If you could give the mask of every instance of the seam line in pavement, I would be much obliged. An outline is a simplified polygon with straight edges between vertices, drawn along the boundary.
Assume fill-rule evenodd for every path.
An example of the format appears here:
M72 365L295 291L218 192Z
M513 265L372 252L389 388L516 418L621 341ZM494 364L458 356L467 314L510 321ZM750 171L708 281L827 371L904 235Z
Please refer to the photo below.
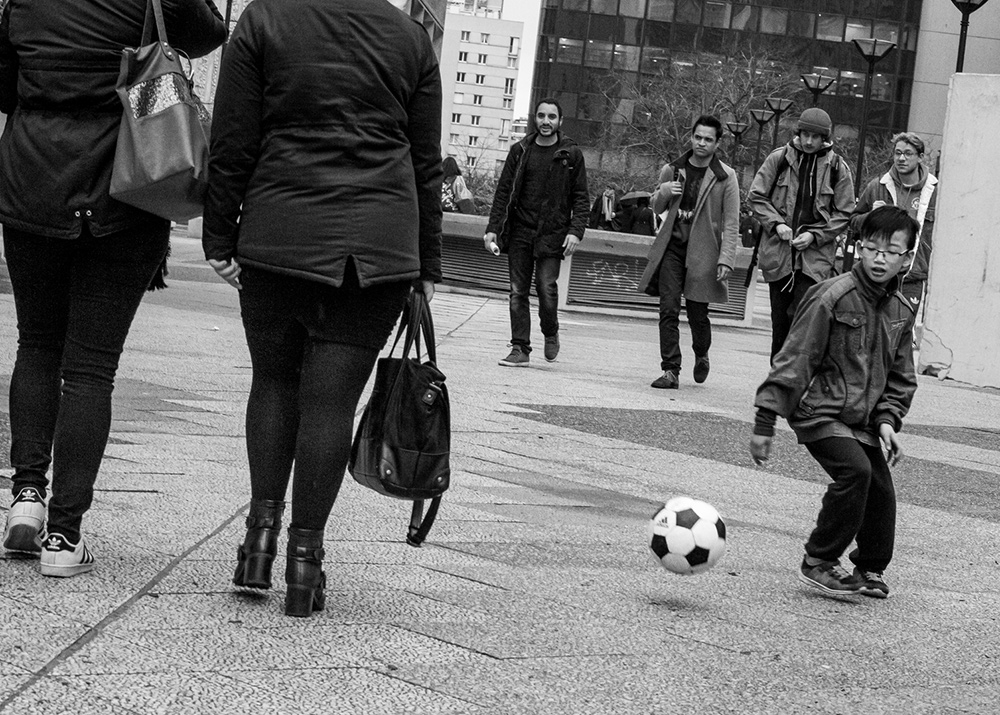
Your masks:
M250 503L249 501L212 531L175 557L159 572L145 584L131 597L119 606L29 677L24 683L13 689L9 695L0 702L0 712L4 712L9 705L19 696L47 676L59 665L81 650L103 632L106 627L121 618L137 601L145 596L193 552L226 528L249 508Z

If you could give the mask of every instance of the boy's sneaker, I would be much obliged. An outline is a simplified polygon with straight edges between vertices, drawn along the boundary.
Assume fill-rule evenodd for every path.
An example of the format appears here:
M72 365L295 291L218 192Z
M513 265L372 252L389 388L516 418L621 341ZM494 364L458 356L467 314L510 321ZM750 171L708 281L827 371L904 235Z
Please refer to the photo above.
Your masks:
M60 533L51 533L46 535L42 549L40 567L41 575L59 577L70 577L93 570L95 559L87 547L82 536L76 545L72 544Z
M498 365L510 367L529 367L529 356L520 345L513 345L511 351L508 356L498 361Z
M841 566L839 561L825 561L815 565L810 565L803 559L798 577L800 581L829 595L836 597L851 596L861 593L864 582Z
M664 371L663 375L652 382L651 387L659 389L678 389L679 383L677 372L668 370Z
M35 556L39 554L42 546L41 539L46 513L46 506L37 489L30 487L25 487L15 496L8 512L3 541L4 548L9 551Z
M546 336L544 342L544 357L547 362L553 362L556 360L560 350L560 344L558 334L551 336Z
M889 592L889 588L884 580L883 574L879 572L869 571L865 571L855 567L854 572L855 578L862 580L863 584L860 592L864 595L875 598L884 599L888 597Z

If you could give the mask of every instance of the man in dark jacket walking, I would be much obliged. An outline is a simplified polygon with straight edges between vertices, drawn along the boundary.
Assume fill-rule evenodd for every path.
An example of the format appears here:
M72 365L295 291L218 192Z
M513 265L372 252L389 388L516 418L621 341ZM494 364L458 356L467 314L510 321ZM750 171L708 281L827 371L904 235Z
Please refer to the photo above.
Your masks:
M562 109L555 99L543 99L537 104L534 115L536 130L511 148L496 190L484 242L486 249L497 255L508 253L510 283L511 352L498 364L511 367L525 367L529 365L530 341L530 315L529 292L533 272L538 297L541 328L545 341L544 354L546 361L553 362L559 353L558 294L557 282L561 259L572 254L581 240L589 217L589 206L584 157L574 141L559 132L562 119Z

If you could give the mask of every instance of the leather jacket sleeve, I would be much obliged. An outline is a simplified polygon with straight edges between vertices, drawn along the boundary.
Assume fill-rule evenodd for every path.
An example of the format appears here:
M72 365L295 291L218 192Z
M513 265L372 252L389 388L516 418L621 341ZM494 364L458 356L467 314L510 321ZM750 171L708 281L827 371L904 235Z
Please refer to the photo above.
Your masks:
M504 224L508 219L508 210L515 177L523 152L518 143L509 152L496 188L486 231L488 233L493 232L499 235Z

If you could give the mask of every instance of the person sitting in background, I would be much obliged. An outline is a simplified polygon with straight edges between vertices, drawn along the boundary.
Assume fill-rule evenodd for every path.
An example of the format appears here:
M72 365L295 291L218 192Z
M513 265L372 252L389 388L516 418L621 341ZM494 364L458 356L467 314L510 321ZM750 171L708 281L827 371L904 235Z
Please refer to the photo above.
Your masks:
M473 195L469 190L462 176L457 162L454 157L449 156L443 160L443 176L441 196L441 204L443 212L456 212L466 214L475 214Z
M649 204L649 198L644 197L640 197L636 199L634 210L630 212L627 223L622 228L622 232L641 235L654 236L656 231L655 220L655 214Z

